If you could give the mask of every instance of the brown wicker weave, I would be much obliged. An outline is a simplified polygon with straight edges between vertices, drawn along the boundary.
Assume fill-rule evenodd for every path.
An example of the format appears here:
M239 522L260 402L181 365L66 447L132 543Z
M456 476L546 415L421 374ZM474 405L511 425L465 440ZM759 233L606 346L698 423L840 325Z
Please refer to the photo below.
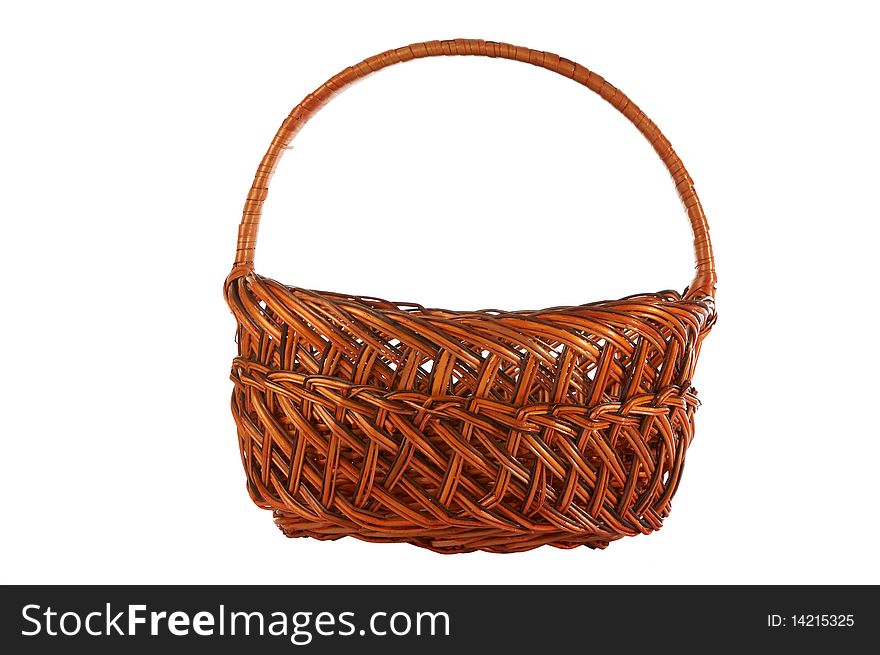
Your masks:
M716 276L706 220L691 179L667 140L634 103L600 76L557 55L501 43L459 39L415 44L381 53L339 73L307 97L286 118L260 164L244 208L235 263L225 285L226 299L238 322L239 355L232 365L232 404L250 495L256 504L271 511L285 535L333 539L348 535L370 541L407 542L444 553L480 550L511 553L541 546L604 548L612 539L659 530L680 479L698 402L691 381L702 340L715 320L714 292ZM258 226L270 179L282 153L307 120L338 92L356 80L392 64L437 55L476 55L524 61L570 78L597 93L632 122L650 142L670 171L693 228L697 275L683 294L670 291L637 295L618 300L532 311L452 311L287 286L254 273L253 259Z

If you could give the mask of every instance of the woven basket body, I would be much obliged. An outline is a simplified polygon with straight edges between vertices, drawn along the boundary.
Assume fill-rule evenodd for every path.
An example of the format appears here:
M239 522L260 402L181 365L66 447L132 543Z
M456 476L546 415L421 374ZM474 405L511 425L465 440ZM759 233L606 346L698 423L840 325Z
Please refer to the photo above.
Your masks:
M691 179L669 143L638 107L598 75L556 55L498 43L459 40L416 44L377 55L338 74L307 97L284 122L258 170L244 210L235 264L224 289L238 324L239 356L232 362L233 408L250 495L260 507L271 509L285 535L333 539L348 535L370 541L407 542L441 552L522 551L546 544L566 548L581 545L599 548L620 537L659 530L681 477L697 402L691 382L701 343L715 319L714 292L716 276L705 218ZM391 64L434 55L478 55L519 60L562 74L595 91L633 122L650 141L670 171L693 227L697 266L695 279L683 294L667 291L617 300L534 311L448 311L287 286L254 273L253 256L263 201L280 155L310 116L348 83Z

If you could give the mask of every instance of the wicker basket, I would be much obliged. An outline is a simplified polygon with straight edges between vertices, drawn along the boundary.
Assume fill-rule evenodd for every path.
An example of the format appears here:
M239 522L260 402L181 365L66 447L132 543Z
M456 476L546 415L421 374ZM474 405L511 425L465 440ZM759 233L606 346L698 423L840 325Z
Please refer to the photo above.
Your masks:
M515 552L542 546L604 548L612 539L659 530L681 478L686 450L693 436L693 415L698 403L691 381L702 341L715 321L715 272L707 224L690 176L667 140L634 103L599 75L556 55L501 43L459 39L415 44L379 54L339 73L303 100L286 118L259 166L243 212L234 267L225 284L226 299L237 321L239 354L232 365L232 407L250 494L256 505L271 510L285 535L335 539L346 535L377 542L407 542L443 553L474 551ZM358 79L392 64L438 55L475 55L515 60L546 68L588 87L628 118L648 139L669 170L693 227L697 274L685 292L645 293L618 300L532 311L452 311L287 286L254 273L253 258L262 205L279 158L306 121L340 90Z

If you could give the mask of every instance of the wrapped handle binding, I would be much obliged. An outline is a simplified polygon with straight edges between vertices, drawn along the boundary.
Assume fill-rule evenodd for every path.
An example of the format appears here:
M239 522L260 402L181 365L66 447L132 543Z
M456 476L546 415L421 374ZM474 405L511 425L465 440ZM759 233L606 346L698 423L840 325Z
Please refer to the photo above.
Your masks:
M390 65L427 57L459 55L464 56L481 56L519 61L541 67L572 79L595 92L626 117L649 141L669 171L691 223L697 271L685 297L695 298L702 296L714 297L717 278L706 217L690 176L669 142L654 123L624 94L597 74L578 64L554 54L508 44L473 39L456 39L417 43L384 52L345 69L319 87L292 110L279 129L258 168L244 207L232 277L246 274L253 270L254 254L260 219L270 180L284 151L309 119L335 95L357 80Z

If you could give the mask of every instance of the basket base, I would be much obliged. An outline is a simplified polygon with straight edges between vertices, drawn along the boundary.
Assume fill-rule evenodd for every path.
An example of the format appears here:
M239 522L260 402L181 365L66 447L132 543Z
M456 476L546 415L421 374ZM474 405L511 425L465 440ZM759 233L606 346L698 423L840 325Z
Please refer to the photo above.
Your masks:
M318 523L276 509L273 513L276 524L286 536L291 538L308 537L320 540L334 540L344 537L353 537L364 541L382 543L407 543L443 554L452 554L479 551L498 553L524 552L545 545L566 549L584 546L594 549L603 549L620 536L576 535L558 530L550 530L538 532L526 531L519 533L490 528L458 528L420 529L411 531L399 530L392 532L383 532L364 529L355 529L330 522Z

